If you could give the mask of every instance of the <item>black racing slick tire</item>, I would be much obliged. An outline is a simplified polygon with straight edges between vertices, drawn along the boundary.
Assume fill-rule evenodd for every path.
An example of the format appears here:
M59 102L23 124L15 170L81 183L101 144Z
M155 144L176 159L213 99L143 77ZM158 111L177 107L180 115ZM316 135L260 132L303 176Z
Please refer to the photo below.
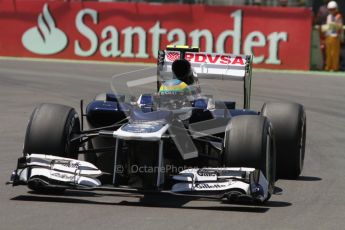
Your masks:
M27 127L24 145L24 154L28 153L29 154L33 153L51 155L72 158L77 158L78 154L77 153L79 147L79 143L71 143L72 136L80 132L80 123L78 115L74 109L67 106L56 104L41 104L35 108L31 116Z
M269 119L272 123L276 142L277 156L277 174L278 178L295 179L300 175L303 169L305 153L306 133L306 116L304 108L302 105L296 103L280 102L270 102L264 104L262 108L261 114Z
M225 145L223 158L225 167L247 167L260 169L269 183L269 198L273 192L275 181L275 144L272 132L271 124L266 117L253 115L243 115L241 116L237 116L232 118L227 126L225 134Z

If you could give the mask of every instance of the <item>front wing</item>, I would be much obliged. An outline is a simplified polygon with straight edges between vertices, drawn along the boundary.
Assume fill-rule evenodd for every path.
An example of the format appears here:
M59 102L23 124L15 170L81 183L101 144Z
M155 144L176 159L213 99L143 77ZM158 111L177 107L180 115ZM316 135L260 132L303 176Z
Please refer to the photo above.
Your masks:
M241 200L241 198L262 202L266 201L269 197L268 187L268 183L261 171L253 168L194 168L181 171L178 175L172 176L175 182L170 191L163 191L157 188L156 192L167 192L178 195L213 198L227 198L231 200ZM48 155L36 154L32 154L19 158L17 167L12 174L9 184L13 184L13 186L22 185L27 185L32 188L34 186L42 188L59 189L96 190L113 189L115 191L134 191L130 188L109 186L102 185L101 181L96 178L103 174L97 167L88 162ZM139 193L144 191L136 190Z

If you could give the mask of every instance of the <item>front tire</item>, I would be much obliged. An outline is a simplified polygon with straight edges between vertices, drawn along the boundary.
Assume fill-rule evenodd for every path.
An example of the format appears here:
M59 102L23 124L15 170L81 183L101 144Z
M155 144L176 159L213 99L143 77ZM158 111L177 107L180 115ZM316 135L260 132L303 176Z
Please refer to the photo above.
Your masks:
M52 155L62 157L74 158L77 159L78 155L77 151L79 147L79 143L72 143L70 141L74 134L80 132L80 125L78 116L76 112L73 108L67 106L56 104L42 104L35 108L31 116L27 127L23 152L25 154L30 154L34 153L39 154ZM29 183L28 185L30 189L42 193L61 192L65 189L57 188L47 188L41 183Z
M241 116L233 117L227 126L225 135L224 162L225 167L247 167L260 169L266 178L269 184L269 193L267 201L273 192L275 180L275 145L272 133L272 128L271 124L267 118L261 116L249 115L243 115Z
M31 154L32 153L42 154L58 156L62 157L77 158L78 144L71 143L70 140L73 136L73 134L80 132L80 125L79 118L76 112L73 108L67 106L56 104L40 104L33 112L30 118L27 128L23 152Z

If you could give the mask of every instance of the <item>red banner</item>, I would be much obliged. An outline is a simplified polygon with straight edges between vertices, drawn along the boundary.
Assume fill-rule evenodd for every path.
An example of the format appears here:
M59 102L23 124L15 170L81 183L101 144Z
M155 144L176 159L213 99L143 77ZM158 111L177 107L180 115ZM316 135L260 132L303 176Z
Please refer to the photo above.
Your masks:
M32 57L89 60L113 61L156 62L157 50L163 48L168 44L185 44L199 46L202 51L209 52L243 54L255 54L254 63L257 67L281 69L297 69L308 70L310 59L311 11L307 9L289 8L237 7L163 4L87 2L15 1L0 1L0 56Z

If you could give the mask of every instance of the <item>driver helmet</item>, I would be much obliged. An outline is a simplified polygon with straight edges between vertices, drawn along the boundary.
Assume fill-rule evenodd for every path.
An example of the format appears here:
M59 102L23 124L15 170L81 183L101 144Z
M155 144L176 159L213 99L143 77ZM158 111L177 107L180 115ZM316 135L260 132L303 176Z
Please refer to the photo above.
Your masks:
M188 60L182 59L176 59L172 64L172 72L174 73L174 77L188 85L190 85L194 84L195 79L194 76L191 66L190 62Z

